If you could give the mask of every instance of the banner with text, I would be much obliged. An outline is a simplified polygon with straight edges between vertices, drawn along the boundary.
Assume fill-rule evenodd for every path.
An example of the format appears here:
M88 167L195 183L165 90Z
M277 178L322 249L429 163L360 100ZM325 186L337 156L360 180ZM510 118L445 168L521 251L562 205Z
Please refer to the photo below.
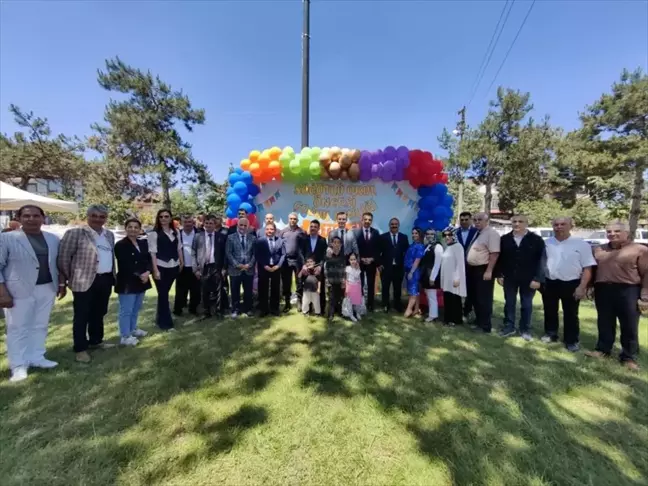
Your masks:
M298 213L300 226L306 230L313 219L320 220L322 236L327 236L330 231L337 227L336 212L345 211L349 214L349 227L359 226L364 212L371 212L374 216L374 227L382 233L388 231L389 220L395 217L399 219L401 224L401 231L410 237L413 223L416 218L418 195L408 182L390 182L372 181L368 183L357 183L345 181L317 181L306 183L273 182L261 186L261 192L256 199L257 209L257 220L262 224L265 214L272 213L279 229L287 226L288 215L293 212Z

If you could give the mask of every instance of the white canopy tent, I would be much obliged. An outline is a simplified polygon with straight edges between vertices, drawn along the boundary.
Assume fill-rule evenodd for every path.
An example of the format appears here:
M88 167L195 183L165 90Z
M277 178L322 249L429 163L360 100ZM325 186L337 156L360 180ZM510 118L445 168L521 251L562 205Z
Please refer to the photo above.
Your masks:
M65 201L30 193L10 185L4 182L0 181L0 210L16 210L25 205L30 204L36 205L45 211L62 212L78 212L78 203L71 201Z

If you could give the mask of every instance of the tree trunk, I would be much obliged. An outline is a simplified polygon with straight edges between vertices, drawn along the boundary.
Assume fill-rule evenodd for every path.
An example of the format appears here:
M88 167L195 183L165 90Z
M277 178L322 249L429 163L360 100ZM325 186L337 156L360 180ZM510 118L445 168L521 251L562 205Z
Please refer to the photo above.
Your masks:
M459 219L460 215L463 210L464 188L465 180L462 175L462 179L459 183L458 192L458 199L456 209L456 221L457 227L459 224Z
M27 187L30 179L30 177L21 177L19 184L19 188L25 191L27 191Z
M161 185L163 201L162 202L164 208L171 211L170 186L169 175L167 170L164 167L161 174Z
M631 204L629 218L630 239L634 239L638 225L638 221L641 213L641 203L642 191L644 183L643 177L643 173L647 164L644 164L637 162L635 169L633 189L631 197Z
M486 185L485 183L484 205L484 211L489 217L490 218L491 211L492 197L492 184L488 183Z

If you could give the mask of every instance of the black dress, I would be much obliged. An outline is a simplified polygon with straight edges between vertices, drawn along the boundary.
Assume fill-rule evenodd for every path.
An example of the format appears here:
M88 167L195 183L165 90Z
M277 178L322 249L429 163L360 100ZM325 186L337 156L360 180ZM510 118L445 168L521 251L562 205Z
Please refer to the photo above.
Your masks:
M435 249L438 244L434 244L430 245L427 245L419 266L421 269L420 285L424 289L440 288L440 271L434 282L434 285L430 284L430 276L435 264Z

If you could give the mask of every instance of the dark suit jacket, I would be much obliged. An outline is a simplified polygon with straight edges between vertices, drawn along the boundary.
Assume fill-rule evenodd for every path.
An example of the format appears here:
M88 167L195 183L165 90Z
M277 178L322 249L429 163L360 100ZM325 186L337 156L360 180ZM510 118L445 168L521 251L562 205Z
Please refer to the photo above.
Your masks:
M356 239L360 255L358 256L361 258L374 258L374 265L378 265L381 251L380 234L375 228L370 228L370 238L368 242L365 238L365 232L364 228L358 228L356 231Z
M270 265L270 259L271 255L275 266L282 267L285 257L285 246L283 240L277 236L276 238L273 251L270 251L270 245L267 236L262 236L256 240L255 247L255 252L257 265L260 270Z
M403 266L405 255L409 247L409 242L407 236L404 234L399 232L397 235L397 242L395 247L393 244L392 236L391 232L387 232L380 235L380 255L379 264L385 266L391 266L395 259L396 265Z
M544 283L545 279L545 244L543 239L538 235L530 231L521 240L519 248L515 241L512 232L506 234L501 237L500 248L500 253L494 272L495 276L513 280L526 284L534 280L540 283Z
M152 260L149 251L147 239L138 239L137 241L139 252L128 238L124 238L115 244L114 249L118 268L115 286L115 292L119 294L134 293L141 293L151 288L150 280L143 284L139 277L144 273L152 271Z
M206 252L208 236L207 231L203 231L195 235L192 247L192 254L193 272L202 271L208 259L207 250ZM225 268L227 263L226 260L225 252L227 236L221 232L216 231L213 234L214 241L213 246L213 255L214 263L219 271Z
M248 233L245 238L246 242L245 250L241 245L241 237L238 232L232 234L227 237L226 246L226 256L228 268L228 274L235 277L240 276L243 272L247 275L254 275L255 265L255 242L256 238L253 233ZM241 264L243 259L249 266L248 270L244 271L238 268L237 265Z
M227 234L228 236L237 232L237 226L235 225L228 228L227 229ZM257 234L257 233L255 229L250 227L248 229L248 233L255 236L256 238Z
M315 251L312 251L311 246L310 235L306 234L301 237L300 251L301 255L301 260L304 264L307 258L313 257L315 263L320 264L323 262L326 255L327 245L326 239L323 237L318 235L317 242L315 247Z
M460 243L464 250L464 252L466 255L469 248L470 243L472 243L476 236L479 231L472 225L469 230L467 241L464 241L462 235L462 230L460 226L457 230L457 241Z

